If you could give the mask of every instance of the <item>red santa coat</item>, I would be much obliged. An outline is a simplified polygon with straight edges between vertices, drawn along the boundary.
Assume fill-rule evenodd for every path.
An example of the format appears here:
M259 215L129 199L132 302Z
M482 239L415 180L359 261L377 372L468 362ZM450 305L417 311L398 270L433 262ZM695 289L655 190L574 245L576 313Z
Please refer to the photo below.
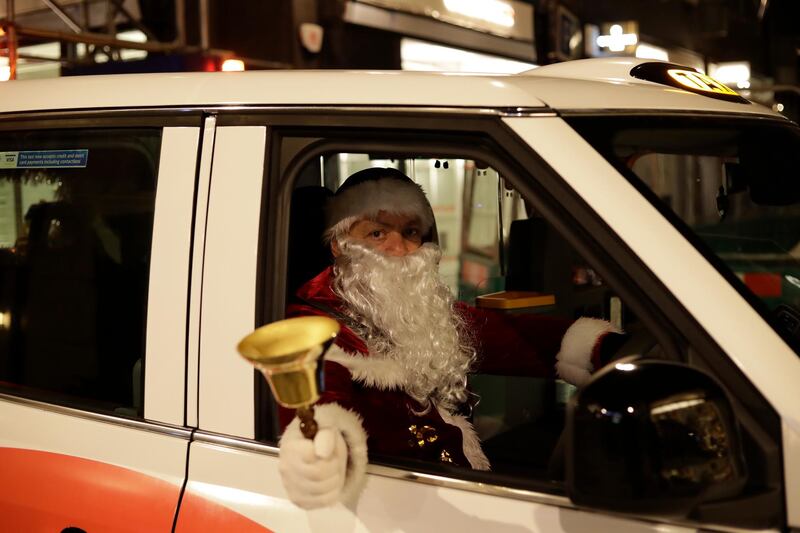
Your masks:
M374 453L450 463L488 470L489 465L470 422L461 416L436 408L424 412L421 406L403 390L403 370L393 361L369 357L365 342L341 322L341 330L324 361L324 390L318 403L318 409L327 423L341 428L350 448L368 449ZM549 377L555 376L555 363L565 335L573 322L542 315L514 315L479 309L458 302L457 308L465 318L469 329L475 338L478 357L474 372ZM344 315L344 305L331 289L332 266L299 288L297 295L301 303L289 305L286 316L329 315L328 309ZM615 329L605 322L596 321L587 337L578 340L577 345L587 345L577 357L597 359L601 337ZM293 411L282 408L280 412L282 427L286 426L294 415ZM359 463L367 464L365 456Z

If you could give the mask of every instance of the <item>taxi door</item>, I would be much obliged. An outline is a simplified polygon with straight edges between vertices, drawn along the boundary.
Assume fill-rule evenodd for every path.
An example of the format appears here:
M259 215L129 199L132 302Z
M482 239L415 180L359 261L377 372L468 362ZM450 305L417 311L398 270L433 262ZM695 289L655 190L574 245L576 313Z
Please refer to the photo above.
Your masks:
M344 111L315 123L308 113L292 118L290 110L273 117L239 111L234 116L218 115L213 148L204 142L201 170L214 153L207 199L204 184L199 185L197 226L206 227L205 238L195 240L194 257L203 257L202 266L193 262L193 277L202 276L202 285L194 283L190 318L190 359L187 416L198 424L190 446L187 484L176 525L176 532L211 531L543 531L691 531L683 526L659 524L636 517L617 516L576 508L561 492L511 489L498 479L479 482L465 474L432 474L409 466L369 464L367 486L354 509L340 505L307 512L289 502L278 471L278 448L256 432L257 406L269 406L270 399L259 397L262 378L236 352L235 345L257 326L265 306L274 305L277 316L284 290L273 290L273 285L283 286L287 260L274 249L285 249L289 223L288 210L294 177L303 172L295 160L321 161L320 145L358 151L380 150L425 153L433 144L419 139L411 147L403 129L418 127L400 112L377 114L371 111L351 116ZM494 125L467 122L465 135L454 133L454 121L445 116L427 118L426 133L448 143L446 150L475 151L474 135L479 127ZM305 136L295 133L293 120L305 128ZM275 304L262 303L274 293ZM208 201L207 216L201 206ZM270 250L259 256L262 247Z
M3 284L0 307L0 531L172 531L183 483L190 435L185 419L186 302L188 298L193 204L202 118L200 114L149 111L130 114L59 115L52 118L2 120L0 124L0 151L17 153L15 160L3 169L5 179L0 188L0 256Z

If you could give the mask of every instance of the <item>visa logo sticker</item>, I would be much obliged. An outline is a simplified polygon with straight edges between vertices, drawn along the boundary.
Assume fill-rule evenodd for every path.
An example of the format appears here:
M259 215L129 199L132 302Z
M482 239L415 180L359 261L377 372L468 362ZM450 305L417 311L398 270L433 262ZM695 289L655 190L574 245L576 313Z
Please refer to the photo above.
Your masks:
M17 161L19 152L0 152L0 169L17 168Z
M7 152L0 152L0 168L86 168L88 160L88 149L78 149L76 150L51 150L29 151Z

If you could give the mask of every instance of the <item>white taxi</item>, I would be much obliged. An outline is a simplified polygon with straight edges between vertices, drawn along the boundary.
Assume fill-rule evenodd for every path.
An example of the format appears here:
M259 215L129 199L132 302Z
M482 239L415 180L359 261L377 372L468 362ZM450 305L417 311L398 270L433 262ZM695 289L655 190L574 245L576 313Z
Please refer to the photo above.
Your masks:
M513 76L380 72L265 72L86 77L0 83L0 531L731 531L800 529L800 233L800 128L693 69L631 58L560 63ZM433 206L442 250L441 275L460 300L505 312L604 317L625 329L631 337L589 384L577 391L554 378L530 378L513 372L471 376L470 386L482 398L471 416L493 470L485 472L391 456L370 455L366 488L356 504L304 512L288 500L277 469L280 425L267 383L235 350L240 339L258 326L281 319L296 290L331 261L319 239L324 201L349 174L372 165L398 168L424 187Z

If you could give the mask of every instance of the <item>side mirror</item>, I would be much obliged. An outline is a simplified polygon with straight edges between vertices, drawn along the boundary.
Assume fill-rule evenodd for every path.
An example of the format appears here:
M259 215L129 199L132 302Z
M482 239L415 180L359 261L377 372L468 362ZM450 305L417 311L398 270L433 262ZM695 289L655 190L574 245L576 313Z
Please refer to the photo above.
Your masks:
M686 516L701 502L737 495L745 484L746 474L739 429L730 404L721 386L712 378L699 370L677 363L629 357L605 368L573 396L568 406L566 437L566 487L571 500L578 505L612 511L677 516Z

